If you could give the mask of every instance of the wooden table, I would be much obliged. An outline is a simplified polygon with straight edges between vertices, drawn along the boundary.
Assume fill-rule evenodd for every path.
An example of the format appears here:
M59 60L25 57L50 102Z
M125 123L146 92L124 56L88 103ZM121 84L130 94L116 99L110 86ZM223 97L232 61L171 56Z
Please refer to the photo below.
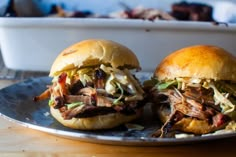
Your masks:
M145 157L159 156L170 157L180 156L178 157L191 156L197 157L206 156L223 156L227 157L232 156L236 157L236 138L212 141L201 143L184 145L172 146L146 147L121 146L107 145L89 143L66 139L51 135L38 131L23 127L16 124L8 121L0 117L0 156L15 156L19 157L24 156L45 156L49 157L51 156L55 157L68 156L66 155L75 156L98 157L132 156ZM15 82L6 80L0 80L0 89L11 84Z

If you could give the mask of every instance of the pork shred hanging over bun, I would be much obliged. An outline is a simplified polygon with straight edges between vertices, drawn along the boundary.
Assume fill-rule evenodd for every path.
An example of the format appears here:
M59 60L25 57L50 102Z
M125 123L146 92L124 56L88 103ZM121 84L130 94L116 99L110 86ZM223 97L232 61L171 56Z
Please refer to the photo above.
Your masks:
M201 135L213 132L225 128L229 123L236 119L235 107L236 103L236 57L223 49L215 46L207 45L196 45L177 50L162 60L155 70L152 80L149 80L149 90L151 87L152 109L155 115L160 119L163 124L162 128L153 134L154 137L174 137L178 132L195 134L196 135Z
M50 111L53 117L65 126L76 129L86 130L105 129L112 128L124 123L131 121L139 117L141 113L144 104L142 102L144 93L139 82L135 77L131 70L141 70L139 62L135 54L131 50L124 46L113 41L100 39L90 39L75 44L67 48L59 54L53 64L49 75L53 78L52 83L45 92L40 95L35 97L34 100L37 101L44 99L49 98Z

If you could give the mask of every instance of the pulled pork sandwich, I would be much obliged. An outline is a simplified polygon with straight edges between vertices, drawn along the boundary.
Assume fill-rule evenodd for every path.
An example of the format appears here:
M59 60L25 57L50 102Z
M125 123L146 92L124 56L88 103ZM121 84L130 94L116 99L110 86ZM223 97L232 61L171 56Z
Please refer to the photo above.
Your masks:
M153 104L152 109L155 115L157 115L163 124L160 130L156 131L153 135L155 137L174 137L178 133L201 135L211 133L221 129L224 129L228 123L234 120L236 116L235 112L236 98L236 58L224 49L215 46L205 45L198 45L194 46L188 47L179 50L171 54L164 59L162 61L155 70L152 80L153 86L151 89L151 96L153 100Z
M140 67L138 59L132 51L126 47L113 41L97 39L90 39L75 44L62 51L53 63L49 76L53 77L52 83L45 92L40 95L35 97L34 100L37 101L49 98L50 111L53 117L65 126L76 129L86 130L105 129L111 128L133 120L140 116L143 106L142 102L144 93L138 81L130 70L140 70Z

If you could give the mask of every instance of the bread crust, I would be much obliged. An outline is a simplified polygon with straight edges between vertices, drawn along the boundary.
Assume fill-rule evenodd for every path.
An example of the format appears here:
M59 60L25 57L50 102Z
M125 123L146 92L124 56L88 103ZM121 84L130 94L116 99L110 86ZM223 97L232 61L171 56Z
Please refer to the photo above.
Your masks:
M128 48L116 42L108 40L98 39L88 39L90 40L85 40L74 44L70 46L61 52L55 60L51 68L51 70L49 76L55 76L61 72L66 70L88 66L93 66L103 64L108 64L115 68L120 67L124 67L131 69L141 69L140 66L139 62L135 54Z
M89 130L108 129L113 128L120 125L131 121L136 119L141 115L142 111L142 109L138 109L140 110L135 114L130 115L126 115L116 112L118 113L112 113L104 115L100 115L86 118L73 118L69 120L65 120L61 115L60 111L57 109L52 108L54 107L50 107L50 111L52 116L63 125L70 128L74 129L85 130Z
M160 81L165 80L172 80L179 77L186 77L206 79L221 80L227 80L236 81L236 57L231 54L222 48L210 45L195 45L178 50L174 52L162 60L162 61L155 70L154 74Z

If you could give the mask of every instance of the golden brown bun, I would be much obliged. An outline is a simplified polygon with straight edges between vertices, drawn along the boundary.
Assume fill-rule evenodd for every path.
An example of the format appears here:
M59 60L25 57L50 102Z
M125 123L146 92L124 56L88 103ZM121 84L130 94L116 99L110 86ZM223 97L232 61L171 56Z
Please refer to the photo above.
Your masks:
M207 45L197 45L195 46L187 47L176 51L171 54L164 59L162 61L156 69L154 74L160 81L169 79L171 80L177 77L189 77L205 79L223 80L227 80L236 81L236 57L231 54L225 50L221 48L215 46Z
M136 56L131 50L124 46L120 44L113 41L108 40L96 39L91 39L89 40L85 40L70 46L60 53L59 55L54 62L51 68L50 74L48 75L53 76L54 76L63 71L77 67L78 68L88 66L92 66L101 64L101 63L105 64L109 64L114 68L126 66L127 68L136 69L140 69L139 61L138 60Z
M74 118L70 120L67 120L63 119L59 110L52 107L50 107L50 111L53 117L62 124L67 127L75 129L84 130L89 130L108 129L113 128L120 125L131 121L137 119L140 115L142 111L141 112L142 108L137 114L130 115L126 115L118 113L112 113L104 115L100 115L92 117L86 118Z
M179 121L174 125L174 129L185 132L189 133L200 134L206 134L216 130L216 127L212 126L214 125L209 125L209 122L206 120L201 120L194 118L188 117L186 117L184 118Z

